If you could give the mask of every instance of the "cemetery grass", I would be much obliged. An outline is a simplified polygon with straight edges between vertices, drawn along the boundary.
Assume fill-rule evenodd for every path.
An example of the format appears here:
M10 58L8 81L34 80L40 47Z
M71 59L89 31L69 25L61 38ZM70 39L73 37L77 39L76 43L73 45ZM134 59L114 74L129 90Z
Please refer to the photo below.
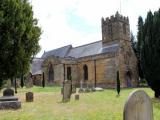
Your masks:
M120 95L121 96L116 96L117 94L115 89L107 89L101 92L81 93L80 96L80 100L75 102L74 98L74 94L72 95L71 100L71 101L66 103L62 103L62 97L60 93L61 89L60 87L44 87L46 88L38 87L35 87L31 88L24 88L18 89L18 94L15 95L18 96L22 103L22 108L18 110L1 110L0 113L0 120L123 120L123 110L126 99L127 100L128 96L133 90L138 89L142 89L146 91L152 99L154 113L153 111L154 116L154 120L159 120L160 116L160 101L153 98L154 94L152 90L148 88L140 88L122 89ZM25 93L30 91L35 93L34 94L34 102L28 102L28 104L25 100ZM1 96L2 95L2 91L1 90L0 95Z

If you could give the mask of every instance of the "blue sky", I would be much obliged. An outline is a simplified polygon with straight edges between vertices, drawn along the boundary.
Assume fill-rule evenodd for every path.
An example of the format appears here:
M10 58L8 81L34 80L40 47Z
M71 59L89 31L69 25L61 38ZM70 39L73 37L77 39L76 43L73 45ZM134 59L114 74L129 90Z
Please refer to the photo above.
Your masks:
M101 18L104 17L108 17L115 14L118 10L122 15L127 16L129 17L130 23L130 28L133 33L136 34L137 30L137 24L138 16L142 15L145 19L148 10L154 11L159 9L160 7L160 0L105 0L30 0L31 4L32 4L34 13L34 17L38 19L39 21L39 25L42 29L43 32L40 39L41 51L37 56L37 57L41 57L44 51L52 50L53 49L67 45L72 44L74 47L77 46L89 43L96 41L101 40Z

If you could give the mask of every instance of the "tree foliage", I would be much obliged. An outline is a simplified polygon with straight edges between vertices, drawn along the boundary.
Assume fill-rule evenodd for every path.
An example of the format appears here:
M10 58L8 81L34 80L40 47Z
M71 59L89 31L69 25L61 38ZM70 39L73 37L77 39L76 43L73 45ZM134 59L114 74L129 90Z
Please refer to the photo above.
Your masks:
M131 46L135 53L136 53L136 44L135 37L131 31L131 36L130 34L131 40Z
M136 54L138 61L138 67L139 77L142 79L144 79L144 75L142 69L141 63L140 60L140 55L141 57L140 52L142 47L143 35L143 24L144 26L143 18L140 16L139 15L138 22L138 28L137 39L136 50Z
M155 97L159 97L160 95L160 8L159 10L153 13L150 10L148 13L144 23L141 27L139 31L139 33L141 29L141 31L142 36L139 35L141 41L140 42L140 57L142 68L144 75L145 79L147 80L148 84L155 92Z
M40 38L41 33L41 29L38 27L37 22L38 24L37 19L33 19L33 14L32 7L28 1L29 0L0 0L0 79L2 80L6 79L20 76L25 74L29 69L30 60L37 54L40 49L39 43L38 42Z

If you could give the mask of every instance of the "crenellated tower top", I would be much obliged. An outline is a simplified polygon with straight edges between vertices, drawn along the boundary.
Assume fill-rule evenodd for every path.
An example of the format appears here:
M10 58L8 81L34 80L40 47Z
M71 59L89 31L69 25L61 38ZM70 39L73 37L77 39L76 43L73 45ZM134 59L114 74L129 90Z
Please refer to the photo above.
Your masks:
M109 42L113 42L123 40L130 40L130 34L129 21L128 17L125 17L121 15L118 12L114 15L116 16L112 16L105 18L107 19L102 18L101 22L102 28L102 41L104 47L105 45L111 43Z

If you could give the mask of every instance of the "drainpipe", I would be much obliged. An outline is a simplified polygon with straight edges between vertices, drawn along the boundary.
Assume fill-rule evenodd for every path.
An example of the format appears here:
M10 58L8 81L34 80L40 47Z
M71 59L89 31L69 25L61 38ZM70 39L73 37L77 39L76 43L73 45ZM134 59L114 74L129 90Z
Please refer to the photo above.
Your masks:
M64 74L64 78L63 83L65 80L65 64L63 64Z
M97 86L97 82L96 73L96 60L94 60L94 67L95 73L94 71L95 75L95 88Z

